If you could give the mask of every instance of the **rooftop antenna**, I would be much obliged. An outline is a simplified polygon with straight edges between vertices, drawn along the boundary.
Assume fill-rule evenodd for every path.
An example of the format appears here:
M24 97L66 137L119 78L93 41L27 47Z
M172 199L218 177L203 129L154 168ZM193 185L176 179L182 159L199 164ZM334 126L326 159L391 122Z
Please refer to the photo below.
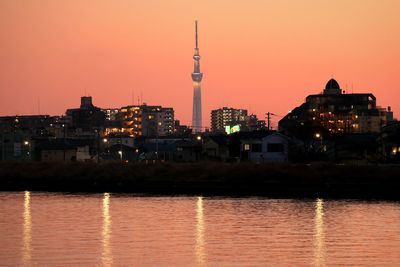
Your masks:
M143 106L143 92L141 90L141 103Z
M39 96L37 100L38 108L38 115L40 115L40 100Z
M133 88L131 94L132 100L131 98L132 101L132 105L134 105L134 92Z

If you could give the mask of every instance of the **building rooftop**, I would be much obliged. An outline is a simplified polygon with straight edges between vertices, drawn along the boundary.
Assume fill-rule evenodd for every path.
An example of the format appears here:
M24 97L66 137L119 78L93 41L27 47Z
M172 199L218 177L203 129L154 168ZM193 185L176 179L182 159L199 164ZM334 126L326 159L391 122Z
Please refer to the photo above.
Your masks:
M327 83L325 87L324 94L341 94L341 91L340 87L338 83L335 79L330 79Z
M330 79L327 83L325 87L325 89L340 89L340 87L338 83L335 79Z

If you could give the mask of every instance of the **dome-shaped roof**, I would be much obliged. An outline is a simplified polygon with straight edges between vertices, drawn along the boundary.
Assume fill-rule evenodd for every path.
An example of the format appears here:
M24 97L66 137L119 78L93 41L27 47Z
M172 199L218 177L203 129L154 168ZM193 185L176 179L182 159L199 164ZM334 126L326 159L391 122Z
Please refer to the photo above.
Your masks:
M335 79L330 79L327 83L325 88L326 90L333 89L340 89L340 87L338 83Z

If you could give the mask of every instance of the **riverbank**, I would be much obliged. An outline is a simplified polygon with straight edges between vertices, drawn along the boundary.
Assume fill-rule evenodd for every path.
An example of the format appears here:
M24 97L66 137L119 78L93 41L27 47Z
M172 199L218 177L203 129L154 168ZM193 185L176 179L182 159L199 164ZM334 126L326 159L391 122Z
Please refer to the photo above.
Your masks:
M180 194L193 195L265 196L283 198L313 197L330 198L391 199L400 200L400 166L371 165L361 166L326 164L301 165L293 164L213 163L197 163L175 164L169 163L149 164L95 163L42 163L36 162L22 163L2 162L0 166L0 191L21 191L25 190L38 191L79 192L121 192L172 195Z

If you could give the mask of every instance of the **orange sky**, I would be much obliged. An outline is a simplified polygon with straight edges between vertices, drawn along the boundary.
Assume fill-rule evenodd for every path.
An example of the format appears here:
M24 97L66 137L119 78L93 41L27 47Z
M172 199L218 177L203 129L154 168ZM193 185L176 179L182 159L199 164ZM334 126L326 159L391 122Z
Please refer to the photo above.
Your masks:
M378 105L385 106L391 105L397 116L399 111L400 89L397 82L400 68L400 0L351 0L320 1L308 0L297 1L287 0L196 0L120 0L116 1L100 0L40 0L12 0L0 2L0 115L37 114L39 101L42 114L61 115L67 108L79 106L79 97L85 93L93 96L95 105L102 107L119 107L132 103L132 90L136 99L142 92L144 103L175 107L176 118L190 125L193 92L190 74L193 70L194 20L199 19L201 66L204 76L202 86L203 115L205 126L209 125L210 110L224 106L248 109L262 118L267 111L282 115L302 103L307 95L320 92L331 77L335 77L343 88L355 92L373 92L377 97Z

